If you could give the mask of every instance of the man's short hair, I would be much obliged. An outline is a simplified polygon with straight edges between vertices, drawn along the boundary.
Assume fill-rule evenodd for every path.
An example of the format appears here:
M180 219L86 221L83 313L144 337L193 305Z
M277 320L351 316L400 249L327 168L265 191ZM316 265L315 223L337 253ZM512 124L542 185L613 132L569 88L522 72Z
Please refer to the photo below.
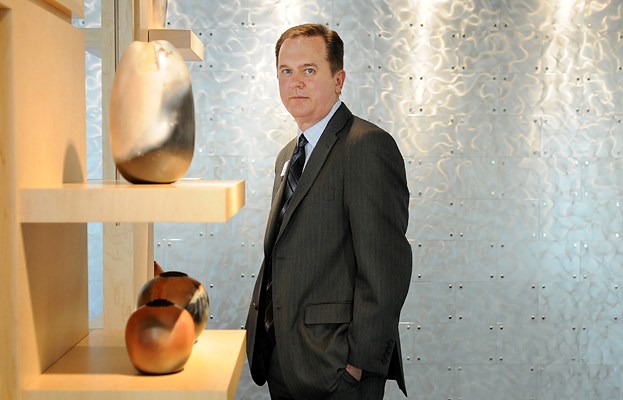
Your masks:
M276 63L278 68L279 53L282 45L285 40L300 37L314 37L318 36L323 38L325 42L327 53L327 60L330 66L331 72L334 76L339 71L343 69L344 46L342 40L336 32L321 24L304 24L289 28L281 35L276 44L275 49Z

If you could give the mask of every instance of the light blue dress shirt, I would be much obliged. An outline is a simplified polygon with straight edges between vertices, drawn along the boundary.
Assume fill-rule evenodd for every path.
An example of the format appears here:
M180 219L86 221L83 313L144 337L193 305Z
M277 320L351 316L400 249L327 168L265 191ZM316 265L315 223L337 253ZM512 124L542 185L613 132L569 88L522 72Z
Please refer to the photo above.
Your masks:
M303 169L304 169L313 151L328 123L339 107L343 103L338 99L329 112L325 117L309 128L304 132L299 129L297 136L297 141L301 134L304 134L308 142L305 147L305 161Z

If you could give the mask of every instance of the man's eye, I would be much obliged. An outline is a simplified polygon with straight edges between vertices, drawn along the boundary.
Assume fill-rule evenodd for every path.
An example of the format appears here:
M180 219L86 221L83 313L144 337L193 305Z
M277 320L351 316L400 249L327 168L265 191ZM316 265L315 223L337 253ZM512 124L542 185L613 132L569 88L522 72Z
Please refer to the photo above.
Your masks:
M282 75L288 76L292 74L292 70L288 69L282 69L281 72Z
M304 69L305 74L308 75L313 75L315 72L316 71L312 68L308 68Z

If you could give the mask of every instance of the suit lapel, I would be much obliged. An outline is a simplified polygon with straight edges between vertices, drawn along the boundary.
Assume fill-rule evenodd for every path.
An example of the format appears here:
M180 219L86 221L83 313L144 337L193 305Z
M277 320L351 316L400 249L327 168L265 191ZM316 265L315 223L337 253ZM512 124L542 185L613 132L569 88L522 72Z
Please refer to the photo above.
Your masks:
M338 133L345 127L348 121L352 118L352 114L346 106L342 104L331 119L323 132L310 157L301 177L291 201L285 214L278 234L277 239L288 223L292 214L296 209L313 184L338 137ZM277 207L273 206L271 212L271 218L273 215ZM279 190L283 193L283 185L284 179Z
M277 224L284 194L285 188L286 178L289 171L290 164L290 160L296 144L296 137L284 147L277 162L280 172L275 178L273 196L265 236L265 245L272 246L275 240L277 232ZM270 249L265 249L266 251Z

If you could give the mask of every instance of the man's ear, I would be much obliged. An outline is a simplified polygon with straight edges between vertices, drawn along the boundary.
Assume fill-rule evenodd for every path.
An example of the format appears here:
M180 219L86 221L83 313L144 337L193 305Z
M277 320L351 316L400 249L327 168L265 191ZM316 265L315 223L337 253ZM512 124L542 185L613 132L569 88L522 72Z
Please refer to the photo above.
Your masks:
M335 83L336 93L339 94L341 93L345 80L346 74L344 70L341 70L336 73L334 77Z

